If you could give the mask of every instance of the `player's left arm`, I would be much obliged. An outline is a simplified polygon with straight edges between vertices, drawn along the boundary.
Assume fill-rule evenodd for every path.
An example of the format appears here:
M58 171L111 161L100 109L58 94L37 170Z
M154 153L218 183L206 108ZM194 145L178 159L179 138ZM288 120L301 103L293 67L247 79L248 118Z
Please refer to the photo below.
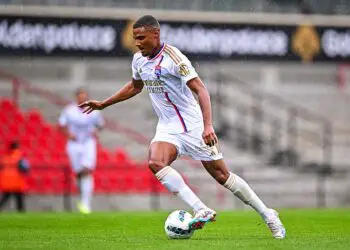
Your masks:
M211 102L209 93L206 87L199 77L195 77L187 81L187 85L198 97L199 104L202 112L203 117L204 127L203 138L206 144L210 146L214 146L217 142L218 144L218 139L213 128L212 119Z
M211 103L209 93L207 89L199 77L195 69L187 57L174 47L170 47L168 52L170 52L170 56L173 60L174 64L173 71L175 76L181 79L182 83L186 83L187 85L198 97L199 104L203 115L204 131L202 136L206 144L210 146L214 146L218 141L217 137L213 128L212 120Z
M103 117L99 111L98 113L96 113L94 124L95 130L94 128L93 134L96 138L98 133L99 132L103 129L105 125L105 121Z

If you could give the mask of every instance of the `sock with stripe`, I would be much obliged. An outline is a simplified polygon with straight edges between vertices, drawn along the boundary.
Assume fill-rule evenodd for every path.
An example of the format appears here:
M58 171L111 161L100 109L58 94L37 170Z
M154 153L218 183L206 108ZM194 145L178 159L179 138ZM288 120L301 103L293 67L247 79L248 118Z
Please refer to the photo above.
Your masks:
M264 219L266 214L267 214L269 210L266 206L251 188L248 184L246 184L248 183L238 176L232 173L231 172L229 177L224 185L224 187L225 187L231 191L234 195L246 204L250 206L254 209L255 209Z
M89 175L81 177L81 202L84 206L90 210L91 210L91 201L93 193L94 184L92 175Z
M180 198L196 212L207 207L189 187L187 186L182 177L178 172L169 166L165 167L161 170L155 175L158 180L171 192Z

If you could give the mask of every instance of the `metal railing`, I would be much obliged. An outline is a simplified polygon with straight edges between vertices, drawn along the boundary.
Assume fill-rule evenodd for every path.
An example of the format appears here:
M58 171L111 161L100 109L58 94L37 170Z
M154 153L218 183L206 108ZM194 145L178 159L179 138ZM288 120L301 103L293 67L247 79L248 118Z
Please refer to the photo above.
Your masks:
M326 206L326 193L325 188L327 177L332 174L333 136L333 127L331 121L309 110L291 103L278 96L268 93L236 78L228 77L220 73L213 80L217 83L212 95L215 119L218 123L220 134L239 149L248 151L256 155L260 155L269 160L265 164L281 165L316 174L317 178L316 186L317 206L322 207ZM307 143L320 152L318 159L302 159L308 149ZM235 87L235 98L228 95L230 85ZM236 116L236 119L227 118L228 113L233 111ZM316 165L315 169L309 169L312 165Z
M34 94L58 106L58 107L62 107L70 102L70 101L50 91L41 88L31 84L27 81L4 71L0 70L0 79L5 79L9 81L5 83L12 84L12 92L11 97L13 102L17 104L20 97L21 91ZM142 134L127 127L122 126L117 122L113 120L106 118L105 120L106 122L105 127L113 132L122 133L129 137L131 139L137 142L142 145L148 145L149 139Z
M255 154L269 154L284 150L294 151L302 155L307 151L307 145L320 152L316 155L319 157L313 161L324 166L331 166L332 161L333 139L333 129L332 122L316 113L294 104L278 96L266 92L236 78L229 78L222 74L218 74L214 80L217 84L213 94L215 115L220 126L229 126L236 134L226 133L227 137L239 147ZM236 119L227 119L227 112L232 111L236 114ZM294 166L305 162L305 161L294 162ZM234 91L234 96L227 95L231 92Z

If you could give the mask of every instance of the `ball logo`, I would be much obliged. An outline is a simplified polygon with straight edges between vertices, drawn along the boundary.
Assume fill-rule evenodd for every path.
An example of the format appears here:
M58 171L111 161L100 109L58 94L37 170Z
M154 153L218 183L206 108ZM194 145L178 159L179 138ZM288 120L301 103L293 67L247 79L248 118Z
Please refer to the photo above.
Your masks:
M187 235L192 233L192 230L188 229L189 230L186 230L176 227L168 225L167 227L167 231L168 230L176 234L181 235Z
M184 218L186 211L182 210L179 212L178 218L182 223L184 220Z

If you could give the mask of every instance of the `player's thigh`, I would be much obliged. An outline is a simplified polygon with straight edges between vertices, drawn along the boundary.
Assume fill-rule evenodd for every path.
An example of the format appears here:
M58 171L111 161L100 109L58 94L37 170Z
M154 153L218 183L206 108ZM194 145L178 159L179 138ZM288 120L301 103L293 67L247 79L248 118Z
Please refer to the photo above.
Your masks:
M82 169L83 168L81 162L82 156L81 152L81 148L80 144L73 142L68 142L66 150L67 150L67 152L71 165L72 168L75 173L79 173Z
M162 141L156 141L152 142L149 149L148 164L153 173L156 173L166 166L170 165L173 161L177 158L178 152L176 145L170 142Z
M220 160L206 161L202 161L201 160L202 164L209 174L218 182L223 185L227 180L229 178L230 172L227 167L225 161L222 159L218 159Z
M190 157L195 160L206 161L213 161L218 160L223 158L222 154L218 150L217 146L210 146L206 145L202 137L203 129L204 128L199 127L199 128L191 130L191 131L179 135L179 138L183 147L183 155L186 155Z
M81 164L83 168L82 171L87 173L91 172L95 169L96 165L96 141L91 139L82 144L82 150L81 154L82 154L81 160Z

